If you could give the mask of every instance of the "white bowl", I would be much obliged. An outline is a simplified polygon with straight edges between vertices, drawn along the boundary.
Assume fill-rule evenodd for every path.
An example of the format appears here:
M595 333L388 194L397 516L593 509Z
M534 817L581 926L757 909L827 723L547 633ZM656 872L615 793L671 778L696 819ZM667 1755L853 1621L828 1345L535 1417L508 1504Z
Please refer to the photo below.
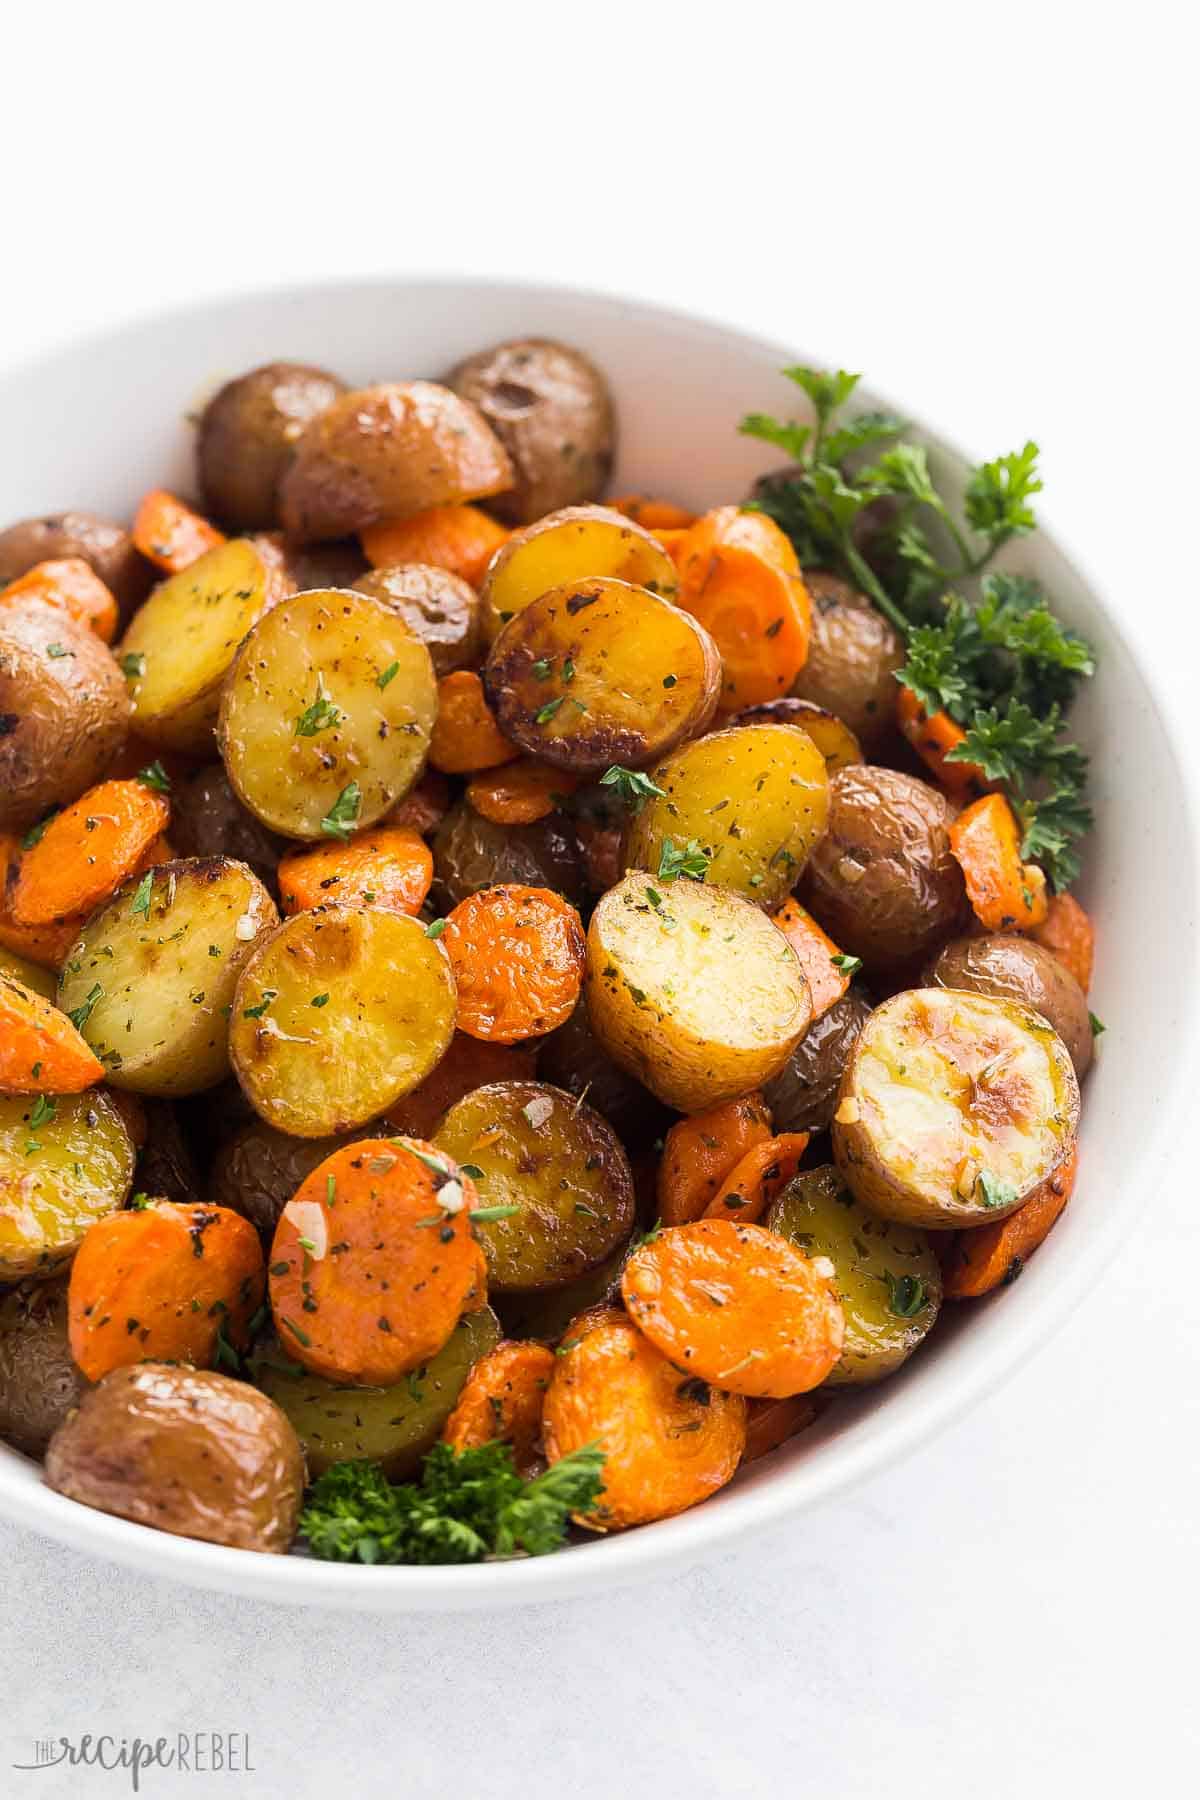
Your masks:
M841 1399L820 1424L758 1465L708 1503L675 1519L539 1559L450 1568L369 1568L259 1555L167 1535L79 1506L44 1487L37 1466L0 1445L0 1513L72 1546L194 1584L288 1602L388 1610L489 1608L593 1590L700 1559L887 1467L987 1394L1062 1323L1110 1258L1137 1212L1153 1202L1175 1102L1190 1103L1196 1062L1196 838L1188 786L1157 696L1096 586L1046 531L1010 549L1004 563L1041 577L1064 617L1095 645L1100 670L1076 709L1076 728L1093 753L1097 829L1088 841L1081 893L1099 921L1099 958L1092 1005L1109 1028L1086 1086L1079 1190L1055 1231L1013 1288L947 1315L909 1367L868 1395ZM191 489L189 410L225 377L275 357L321 362L355 382L441 373L463 354L512 335L548 335L581 346L595 358L615 389L621 437L616 489L658 492L697 507L737 499L779 456L735 431L745 410L797 411L798 392L777 373L789 361L837 359L838 346L774 345L710 322L612 298L551 288L451 279L355 282L252 295L153 318L74 346L0 379L0 523L72 505L127 517L141 492L156 484ZM923 434L944 481L960 480L965 459L939 438ZM864 403L907 411L871 390Z

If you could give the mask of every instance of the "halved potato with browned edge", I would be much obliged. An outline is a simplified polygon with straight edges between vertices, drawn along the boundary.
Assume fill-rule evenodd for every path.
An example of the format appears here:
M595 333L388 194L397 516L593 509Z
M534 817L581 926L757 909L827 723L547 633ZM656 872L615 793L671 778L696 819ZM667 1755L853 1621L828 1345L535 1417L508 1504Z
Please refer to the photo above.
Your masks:
M342 836L379 819L406 795L422 771L437 711L436 681L428 651L396 612L376 600L346 589L301 593L272 610L247 636L224 682L217 736L230 781L244 805L270 830L305 840Z
M481 592L483 629L487 641L493 641L505 624L542 594L567 584L594 578L613 578L643 587L670 600L678 589L676 566L662 545L646 530L623 515L602 506L563 507L516 532L491 561Z
M244 636L259 617L292 588L289 579L249 541L238 538L207 552L183 571L163 582L134 616L116 653L128 679L135 732L157 746L200 754L210 753L222 682Z
M449 1045L455 1022L455 984L446 951L417 919L381 910L332 906L291 916L256 949L243 970L234 998L229 1051L238 1080L260 1116L281 1131L300 1137L324 1137L351 1131L412 1091L436 1065Z
M112 1098L100 1089L74 1096L0 1096L0 1283L50 1275L71 1259L90 1224L123 1206L133 1181L135 1147Z
M927 988L905 990L877 1008L857 1039L843 1077L833 1124L833 1146L838 1167L856 1197L879 1215L906 1224L944 1229L994 1221L1017 1209L1068 1155L1077 1129L1081 1096L1067 1047L1041 1015L1015 1001L961 991Z
M447 569L424 563L406 563L371 570L354 581L354 588L381 603L397 614L428 649L436 676L441 676L476 663L480 654L481 640L478 597L469 582Z
M831 776L840 768L864 763L865 758L857 738L847 725L833 713L809 701L791 696L783 696L740 711L729 723L736 725L766 723L789 724L800 728L810 737L825 759L827 771Z
M611 578L594 578L560 586L542 594L507 624L491 648L484 676L487 699L505 736L538 759L582 775L598 775L614 764L640 768L706 728L716 711L722 666L715 642L696 620L650 590Z
M829 801L825 760L810 738L792 726L766 723L730 727L683 745L650 772L661 793L650 797L628 826L625 866L658 874L668 844L676 851L694 841L708 861L706 881L737 893L759 906L774 908L788 895L825 827Z
M120 669L108 647L91 630L45 602L30 601L3 611L0 627L0 830L22 831L51 809L71 803L106 774L128 733L131 707Z
M779 1072L812 1019L809 992L798 958L779 929L757 908L730 891L687 879L658 882L643 873L630 873L599 901L588 931L586 998L592 1029L606 1052L670 1106L689 1114L749 1092Z
M238 975L259 936L277 924L278 912L266 888L246 865L223 857L167 862L122 884L114 896L91 916L64 964L59 983L58 1005L78 1018L84 1040L106 1066L113 1085L147 1094L171 1097L194 1093L217 1084L229 1072L228 1019Z
M475 406L448 388L427 381L382 384L345 393L310 422L296 443L294 457L279 485L279 516L288 536L304 541L340 538L386 519L403 517L430 507L470 500L504 491L513 483L513 467L507 452Z

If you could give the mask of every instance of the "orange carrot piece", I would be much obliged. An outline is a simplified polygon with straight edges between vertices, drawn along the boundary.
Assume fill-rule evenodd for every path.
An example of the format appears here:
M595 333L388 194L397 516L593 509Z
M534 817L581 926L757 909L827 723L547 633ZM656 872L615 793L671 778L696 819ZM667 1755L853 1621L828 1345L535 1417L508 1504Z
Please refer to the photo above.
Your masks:
M850 987L851 975L839 967L834 958L842 955L837 945L797 900L790 898L772 915L773 922L787 939L800 961L809 987L814 1022L842 998Z
M656 540L668 554L678 569L681 565L690 528L670 528L658 527L653 534Z
M950 847L963 872L968 897L977 918L990 931L1004 931L1039 925L1047 915L1046 877L1037 865L1021 863L1019 830L1011 807L1002 794L992 793L969 805L949 827Z
M811 1390L826 1379L841 1354L844 1331L843 1307L820 1259L812 1261L779 1233L725 1219L708 1218L662 1232L642 1244L627 1260L620 1285L633 1324L677 1367L721 1389L754 1397L781 1398Z
M449 785L445 777L435 770L426 770L418 782L387 816L383 822L387 826L408 828L426 837L435 830L449 809L451 797Z
M86 915L80 915L53 925L33 927L18 924L12 915L11 902L22 854L21 840L13 833L0 833L0 944L41 967L56 971L60 969L82 928Z
M470 1212L478 1202L474 1186L451 1159L421 1140L378 1138L352 1143L331 1154L307 1177L279 1216L269 1262L270 1302L279 1337L289 1356L330 1380L361 1385L390 1385L430 1360L447 1341L462 1314L480 1304L486 1289L486 1264L470 1227Z
M510 532L481 509L469 504L435 506L400 520L371 527L360 534L363 551L374 568L420 563L448 569L478 588L494 553L508 540Z
M1090 916L1081 904L1069 893L1060 893L1049 899L1045 918L1030 931L1029 935L1062 962L1075 977L1084 993L1088 993L1093 971L1095 944L1095 929Z
M721 652L724 671L720 705L723 711L733 711L787 694L807 659L811 628L811 604L793 547L779 527L764 514L745 512L732 505L709 511L693 524L679 548L680 586L676 602L706 626Z
M226 542L225 535L181 500L165 490L156 489L145 495L138 508L131 532L134 545L147 559L168 574L178 573L192 564L202 555Z
M1076 1146L1067 1159L1016 1212L996 1223L954 1233L943 1255L944 1292L947 1298L961 1299L981 1296L1015 1279L1034 1250L1044 1241L1066 1205L1075 1185L1078 1155Z
M458 1027L473 1037L509 1044L546 1033L566 1021L574 1009L581 990L585 961L585 937L577 910L550 889L500 883L467 897L448 914L441 940L451 962L458 990Z
M987 785L986 774L976 764L947 760L948 752L965 742L966 733L944 710L928 715L912 690L906 686L899 686L896 707L898 729L945 790L956 799L965 800L984 791Z
M169 804L160 793L135 780L102 782L51 819L38 842L21 856L12 901L12 915L17 924L39 926L90 911L133 873L166 826L170 816Z
M536 1068L536 1053L532 1048L482 1041L458 1030L441 1062L411 1094L397 1102L383 1117L388 1127L398 1134L423 1140L432 1139L440 1122L453 1104L475 1089L495 1082L533 1079Z
M755 1399L747 1402L747 1427L746 1444L742 1459L743 1465L767 1455L814 1422L817 1416L817 1406L810 1394L771 1400Z
M755 1146L742 1158L721 1185L718 1195L710 1202L703 1216L708 1219L725 1218L735 1221L754 1222L759 1221L775 1197L798 1171L801 1159L808 1145L810 1133L801 1132L781 1134Z
M530 758L478 775L467 786L466 797L476 812L493 822L510 825L532 824L547 816L559 806L563 797L570 795L578 785L576 777Z
M685 530L695 522L696 515L687 509L667 500L638 494L630 494L604 502L609 509L619 512L658 536L659 529Z
M39 563L0 590L0 610L32 599L40 601L66 613L69 617L93 631L106 643L113 642L118 626L118 606L113 594L88 563L79 558L63 558Z
M348 843L330 843L302 849L283 857L277 867L281 908L286 915L334 902L352 906L366 906L416 916L431 888L434 861L427 845L416 831L396 826L377 826L364 831Z
M429 759L435 768L449 774L472 774L516 760L521 753L500 732L486 700L480 676L475 671L459 670L441 678L438 683L438 714L431 740Z
M458 1451L478 1447L498 1439L511 1443L517 1471L528 1477L539 1465L542 1422L546 1394L556 1366L555 1352L546 1345L529 1341L503 1341L473 1365L443 1431L441 1440Z
M761 1094L755 1092L677 1121L666 1134L657 1182L658 1216L666 1226L680 1225L701 1218L711 1201L717 1197L721 1184L749 1151L772 1137L770 1114Z
M210 1367L220 1355L219 1338L236 1351L249 1346L249 1321L261 1303L264 1290L263 1254L257 1232L248 1220L226 1207L156 1200L141 1210L114 1212L88 1229L72 1265L68 1291L68 1325L71 1354L82 1372L94 1382L115 1368L154 1359Z
M82 1092L100 1080L104 1070L69 1017L50 1002L11 977L0 975L0 1094L72 1094Z

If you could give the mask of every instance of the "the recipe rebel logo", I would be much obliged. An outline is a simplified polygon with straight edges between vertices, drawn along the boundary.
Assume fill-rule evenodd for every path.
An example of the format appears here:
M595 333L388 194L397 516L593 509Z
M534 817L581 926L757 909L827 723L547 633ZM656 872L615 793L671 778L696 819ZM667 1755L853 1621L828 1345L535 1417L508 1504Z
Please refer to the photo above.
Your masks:
M248 1733L200 1731L147 1739L87 1733L74 1740L62 1735L34 1740L31 1760L12 1763L14 1770L36 1772L58 1767L86 1768L127 1773L132 1793L140 1792L143 1773L154 1768L181 1773L226 1774L235 1776L256 1773Z

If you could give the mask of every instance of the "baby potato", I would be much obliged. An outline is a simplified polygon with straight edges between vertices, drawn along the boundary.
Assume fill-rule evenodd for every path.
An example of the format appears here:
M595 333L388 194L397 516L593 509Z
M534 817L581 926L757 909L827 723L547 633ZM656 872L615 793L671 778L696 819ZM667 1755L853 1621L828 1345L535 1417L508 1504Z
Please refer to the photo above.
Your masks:
M344 393L310 422L295 444L294 455L279 485L279 517L287 536L306 542L344 537L386 519L400 518L429 508L501 493L512 485L514 470L507 452L477 408L446 387L426 381L383 384Z
M515 472L512 488L492 502L492 510L509 524L526 524L556 509L598 498L607 484L613 460L614 422L612 402L605 379L583 353L549 339L523 339L499 344L458 364L448 377L448 385L478 408L510 454Z
M479 1223L475 1230L487 1258L489 1291L497 1293L564 1286L605 1259L632 1231L635 1203L632 1177L625 1151L613 1130L589 1105L560 1089L539 1082L498 1082L476 1089L450 1108L432 1140L473 1175L484 1207L517 1205L515 1216Z
M139 554L126 528L84 510L69 510L61 513L22 520L0 532L0 587L18 579L39 563L77 558L89 564L117 600L122 621L126 621L146 597L155 579L155 569Z
M872 1015L872 1004L862 993L852 990L816 1019L794 1049L781 1073L764 1086L763 1093L778 1133L826 1130L830 1124L837 1104L837 1093L847 1060L866 1020Z
M670 1113L645 1087L620 1067L601 1048L592 1029L585 1001L581 999L569 1019L540 1042L537 1065L539 1077L585 1100L608 1120L628 1148L649 1144L654 1137L662 1135L670 1123Z
M423 769L437 710L437 689L429 652L395 611L353 591L324 590L299 594L271 611L246 637L228 674L220 704L218 743L231 782L243 804L270 830L304 840L342 836L379 819L410 791Z
M0 829L23 830L53 807L69 804L103 777L119 751L127 733L131 708L122 674L107 646L88 628L74 621L60 609L31 602L5 610L0 626Z
M828 825L805 870L801 891L808 908L844 951L860 958L870 971L890 972L931 954L962 924L967 911L962 873L950 849L949 826L955 813L942 792L915 777L890 768L866 765L840 769L830 782Z
M292 915L253 950L242 971L233 1000L229 1047L235 1073L256 1110L267 1123L294 1137L316 1138L346 1133L380 1114L418 1085L447 1051L456 1019L454 982L446 952L417 919L384 910L332 906Z
M165 1363L145 1362L118 1367L90 1389L55 1433L46 1453L45 1476L48 1486L88 1506L165 1531L243 1549L283 1554L289 1548L296 1530L305 1481L303 1452L289 1421L272 1401L246 1383L214 1372Z
M1069 968L1040 944L1009 933L956 939L944 947L929 968L929 985L1000 996L1020 1001L1045 1017L1068 1047L1078 1078L1083 1079L1093 1059L1094 1043L1086 997Z
M787 896L826 826L830 793L824 758L807 734L791 726L767 723L733 726L682 746L652 770L652 780L664 793L651 797L628 825L625 866L658 874L668 840L677 850L694 839L710 860L705 880L766 908L774 908Z
M852 584L826 572L806 569L803 576L812 602L812 624L808 658L793 685L792 694L815 703L844 722L869 755L878 751L892 733L897 691L895 673L905 661L905 649L894 628Z
M344 1136L314 1139L288 1136L255 1117L219 1147L210 1170L208 1196L209 1203L227 1208L247 1218L267 1241L272 1237L281 1212L313 1169L350 1139Z
M550 1289L537 1289L493 1296L506 1338L557 1344L564 1336L574 1320L594 1307L610 1304L619 1305L620 1277L633 1240L632 1233L600 1263L562 1287Z
M477 594L468 582L449 570L424 563L410 563L372 570L355 581L353 587L394 611L429 651L435 673L439 677L477 663L483 645Z
M92 914L66 960L60 978L58 1004L67 1012L82 1011L81 1035L108 1069L114 1085L151 1095L179 1096L213 1086L229 1072L227 1019L239 972L254 947L255 939L276 924L279 914L268 892L248 867L225 857L168 862L127 880L106 904Z
M706 728L715 713L721 677L721 659L712 638L694 618L648 590L617 579L591 579L559 586L540 595L505 626L491 648L483 677L488 701L504 736L540 760L582 775L598 775L615 763L640 768Z
M746 709L729 722L736 725L763 723L789 724L798 727L808 735L824 757L828 774L832 776L839 768L861 763L865 760L858 740L839 717L809 701L790 696L783 696Z
M72 1096L0 1096L0 1283L48 1276L70 1261L90 1224L123 1206L131 1187L135 1160L134 1145L113 1100L102 1089Z
M277 490L304 427L345 391L345 384L324 370L304 364L277 362L253 369L222 386L205 407L200 420L196 444L197 474L206 512L229 529L241 531L271 528L277 521Z
M486 1306L462 1317L446 1343L426 1365L414 1370L396 1385L377 1388L336 1384L290 1360L274 1339L249 1358L250 1378L286 1414L303 1448L312 1479L339 1461L365 1458L380 1464L389 1481L405 1481L418 1474L423 1455L437 1442L473 1363L498 1345L501 1333L495 1313Z
M481 591L482 624L486 640L492 643L506 623L546 592L578 582L612 577L672 600L678 588L678 575L672 559L654 536L622 514L601 506L572 506L542 517L514 534L491 560Z
M436 831L432 846L434 858L434 898L445 911L484 887L502 884L549 888L575 904L582 902L585 892L581 853L574 827L566 817L555 813L532 825L507 826L483 818L464 802L450 809Z
M67 1334L67 1278L23 1284L0 1299L0 1439L33 1458L41 1458L54 1431L78 1401L86 1384L71 1357Z
M759 910L730 891L682 878L658 888L646 874L631 873L599 901L588 931L586 997L591 1028L604 1051L668 1105L690 1114L750 1092L779 1073L811 1022L811 998L797 956L775 925Z
M925 1337L937 1318L942 1296L942 1277L938 1260L927 1234L876 1216L856 1202L836 1168L825 1166L798 1173L773 1203L763 1223L802 1249L809 1258L826 1257L834 1264L833 1282L845 1315L842 1357L826 1380L828 1386L863 1384L893 1373Z
M163 582L134 616L116 655L128 678L136 732L154 746L210 756L222 682L241 642L256 620L291 588L280 568L245 539L235 539L205 553L181 572Z
M1017 1209L1068 1155L1077 1130L1080 1100L1078 1084L1067 1048L1041 1015L1011 1000L953 990L925 988L905 990L877 1008L857 1039L843 1077L833 1124L833 1149L839 1169L857 1199L884 1218L911 1225L944 1228L992 1222Z
M184 858L230 857L249 866L264 883L274 883L278 862L286 847L285 841L268 830L242 805L231 785L223 765L212 762L172 787L170 837L178 853Z

